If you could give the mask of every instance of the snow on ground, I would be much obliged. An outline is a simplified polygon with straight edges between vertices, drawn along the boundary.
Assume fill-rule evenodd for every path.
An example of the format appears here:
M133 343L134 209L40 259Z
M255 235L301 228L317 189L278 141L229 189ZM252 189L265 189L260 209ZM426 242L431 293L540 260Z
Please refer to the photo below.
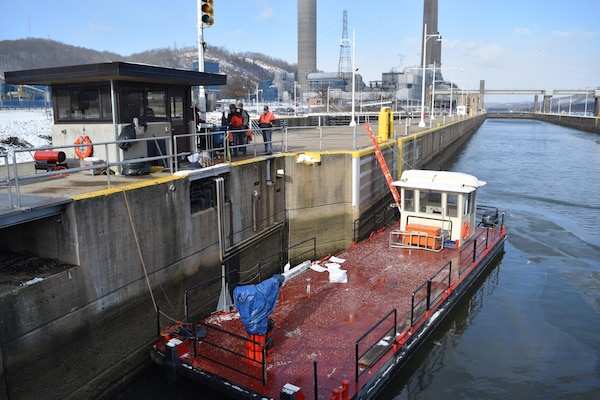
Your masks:
M52 145L52 130L53 118L51 110L39 109L18 110L12 109L0 109L0 155L5 154L9 154L9 163L12 163L12 151L33 148L44 148ZM222 114L219 112L209 112L206 119L209 124L220 125ZM33 161L33 152L17 152L17 162L24 162ZM0 156L0 165L4 165L5 159Z
M10 155L13 150L19 150L31 148L40 148L50 146L52 135L51 131L53 119L51 111L42 109L18 110L6 110L2 109L0 112L0 154L8 153ZM17 153L17 162L33 161L33 154L30 152ZM4 164L4 158L0 157L0 164ZM12 154L9 158L9 162L12 162Z

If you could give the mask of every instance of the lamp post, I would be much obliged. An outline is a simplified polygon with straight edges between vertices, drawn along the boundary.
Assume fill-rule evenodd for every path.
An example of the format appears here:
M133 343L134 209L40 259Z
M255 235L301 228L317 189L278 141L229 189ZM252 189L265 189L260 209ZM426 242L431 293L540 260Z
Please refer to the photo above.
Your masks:
M351 113L351 117L350 126L356 126L355 115L355 83L356 79L355 56L355 30L353 27L352 50L352 98Z
M452 122L454 117L452 113L453 105L453 90L454 82L451 81L450 84L451 84L450 91L450 98L449 111Z
M434 61L433 66L432 89L431 94L431 103L430 118L430 122L435 119L435 81L436 83L435 74L436 66Z
M300 86L297 81L294 81L294 116L297 116L297 89L301 87Z
M257 118L260 114L259 107L259 92L263 92L263 90L258 88L258 86L257 85L256 96L256 110Z
M423 71L422 78L422 84L421 107L421 114L420 121L418 125L420 127L425 127L424 117L425 89L426 82L425 78L426 60L426 48L427 40L431 38L435 37L437 41L441 40L441 35L438 33L427 35L427 25L425 22L424 27L423 45L422 60L422 67Z

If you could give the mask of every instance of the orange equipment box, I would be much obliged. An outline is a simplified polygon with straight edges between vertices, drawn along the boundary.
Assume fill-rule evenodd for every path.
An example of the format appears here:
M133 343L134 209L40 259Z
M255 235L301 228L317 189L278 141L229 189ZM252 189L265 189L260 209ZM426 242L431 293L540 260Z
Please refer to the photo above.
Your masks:
M439 249L441 246L440 242L441 232L441 228L439 227L430 226L418 224L407 224L404 230L408 233L404 237L404 243L407 244L435 249Z

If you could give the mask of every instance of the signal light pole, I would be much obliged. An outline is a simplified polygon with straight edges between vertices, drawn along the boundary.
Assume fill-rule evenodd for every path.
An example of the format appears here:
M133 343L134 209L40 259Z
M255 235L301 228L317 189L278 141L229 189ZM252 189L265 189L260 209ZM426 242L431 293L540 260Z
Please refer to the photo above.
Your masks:
M211 26L214 22L214 0L197 0L198 18L197 26L198 32L198 72L204 72L204 57L205 43L203 39L203 29ZM198 86L198 101L200 118L206 121L206 100L204 86Z

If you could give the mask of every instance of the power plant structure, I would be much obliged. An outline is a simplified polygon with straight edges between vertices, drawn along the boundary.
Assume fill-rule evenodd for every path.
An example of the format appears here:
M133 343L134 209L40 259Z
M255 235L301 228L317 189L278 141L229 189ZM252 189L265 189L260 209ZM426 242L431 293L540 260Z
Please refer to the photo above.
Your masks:
M341 79L345 74L352 72L351 46L349 45L349 41L347 27L347 10L343 10L343 24L342 37L340 41L340 53L338 67L338 75Z
M316 19L317 15L316 4L316 0L297 0L298 19L297 23L298 35L298 42L297 46L298 62L297 66L298 70L298 75L297 79L298 85L294 84L294 94L300 93L300 98L303 98L302 94L308 90L308 74L317 71L316 56Z
M427 35L434 35L438 33L438 0L424 0L423 21L423 27L422 44L421 49L426 48L425 56L425 65L435 65L437 70L441 65L441 48L442 42L437 40L426 41Z
M438 0L424 0L423 17L422 44L421 48L426 58L421 57L423 64L416 67L406 67L403 71L389 72L382 72L382 79L365 84L359 74L352 70L351 48L355 45L348 37L348 15L346 10L343 11L342 32L338 68L336 72L318 72L316 58L316 33L317 5L316 0L298 0L298 70L294 86L294 93L301 102L311 105L347 104L351 98L353 77L355 85L354 91L361 92L361 104L365 102L373 104L379 101L381 105L385 103L408 109L425 107L452 108L450 97L439 96L434 100L429 95L437 89L448 90L451 84L443 80L441 69L442 40L426 40L438 35ZM428 92L425 99L421 99L423 92Z

